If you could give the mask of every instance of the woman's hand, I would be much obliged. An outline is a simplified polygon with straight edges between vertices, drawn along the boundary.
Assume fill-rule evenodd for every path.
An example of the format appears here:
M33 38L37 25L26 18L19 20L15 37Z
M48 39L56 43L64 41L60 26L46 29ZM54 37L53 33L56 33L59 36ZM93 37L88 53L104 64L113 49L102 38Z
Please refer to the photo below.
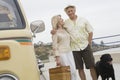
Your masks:
M60 59L60 56L56 56L55 59L56 57L56 65L58 66L62 66Z

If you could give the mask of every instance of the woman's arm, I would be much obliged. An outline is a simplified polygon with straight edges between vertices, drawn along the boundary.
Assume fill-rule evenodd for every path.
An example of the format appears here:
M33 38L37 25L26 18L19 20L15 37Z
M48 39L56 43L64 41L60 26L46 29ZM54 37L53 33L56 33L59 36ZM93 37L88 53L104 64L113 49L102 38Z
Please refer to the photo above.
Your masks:
M52 44L53 52L55 56L59 56L58 47L58 38L57 33L53 35L52 36L52 42L53 40Z
M57 33L53 35L52 34L53 46L53 52L55 56L56 64L57 66L61 66L60 58L58 48L58 38Z

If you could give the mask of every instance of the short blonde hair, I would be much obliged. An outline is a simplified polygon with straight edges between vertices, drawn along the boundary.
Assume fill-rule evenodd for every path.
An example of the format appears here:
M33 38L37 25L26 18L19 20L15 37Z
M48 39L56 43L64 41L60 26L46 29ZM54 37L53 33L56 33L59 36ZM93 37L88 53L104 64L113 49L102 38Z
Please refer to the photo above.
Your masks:
M57 29L58 27L58 21L60 16L61 18L61 15L56 15L52 17L51 21L52 27L53 29Z
M64 10L66 12L68 8L72 8L76 9L77 8L73 5L69 5L65 7Z

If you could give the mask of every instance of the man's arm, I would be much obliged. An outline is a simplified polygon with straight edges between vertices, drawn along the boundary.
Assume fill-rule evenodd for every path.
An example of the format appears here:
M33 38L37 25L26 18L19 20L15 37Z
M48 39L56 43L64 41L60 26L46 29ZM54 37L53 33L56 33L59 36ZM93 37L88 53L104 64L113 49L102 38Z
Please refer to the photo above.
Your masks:
M52 29L50 33L53 35L56 34L56 29Z
M89 35L88 39L89 45L92 45L92 42L93 32L90 32Z

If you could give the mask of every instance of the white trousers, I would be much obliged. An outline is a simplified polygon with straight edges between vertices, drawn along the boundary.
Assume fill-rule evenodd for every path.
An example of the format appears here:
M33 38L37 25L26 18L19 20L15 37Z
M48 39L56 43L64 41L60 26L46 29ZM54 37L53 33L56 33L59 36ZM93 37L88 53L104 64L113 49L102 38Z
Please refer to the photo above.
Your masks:
M60 60L62 65L65 66L70 66L71 74L71 80L78 80L77 74L75 66L75 64L72 51L65 53L61 53L60 56Z

